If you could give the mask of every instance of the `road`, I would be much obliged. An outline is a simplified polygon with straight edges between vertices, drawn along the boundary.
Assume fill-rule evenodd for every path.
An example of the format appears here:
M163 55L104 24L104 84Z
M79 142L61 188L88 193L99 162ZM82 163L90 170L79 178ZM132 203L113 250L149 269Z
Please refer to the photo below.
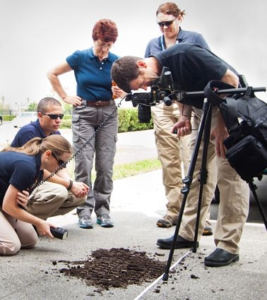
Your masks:
M148 131L143 131L120 133L118 135L117 150L115 158L115 164L122 164L149 159L157 158L157 151L155 145L154 135L153 130L146 130ZM10 122L4 122L0 127L0 149L6 146L11 143L14 137L19 129L12 126ZM61 134L72 144L72 134L71 129L62 129Z

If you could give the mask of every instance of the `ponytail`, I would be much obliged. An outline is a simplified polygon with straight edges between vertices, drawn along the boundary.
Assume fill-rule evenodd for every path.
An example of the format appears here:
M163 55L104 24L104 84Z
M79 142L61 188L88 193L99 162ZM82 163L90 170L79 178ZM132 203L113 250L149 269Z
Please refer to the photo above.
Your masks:
M39 153L43 153L48 150L50 150L54 153L59 156L64 153L72 153L72 147L70 143L63 137L61 135L55 134L49 136L45 138L36 137L30 140L21 147L7 147L2 150L2 152L11 151L16 152L20 152L33 156Z

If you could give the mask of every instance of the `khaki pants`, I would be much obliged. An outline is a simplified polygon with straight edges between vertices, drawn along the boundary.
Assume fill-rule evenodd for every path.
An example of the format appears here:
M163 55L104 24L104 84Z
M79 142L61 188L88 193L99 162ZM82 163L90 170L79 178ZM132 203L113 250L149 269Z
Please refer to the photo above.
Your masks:
M159 159L162 166L163 182L165 189L165 193L167 200L167 214L176 219L178 214L179 213L183 196L180 191L183 186L183 175L187 169L190 156L189 142L190 138L188 136L179 140L175 134L171 133L173 126L178 120L179 115L178 104L174 102L171 106L166 106L162 101L162 103L151 108L153 119L156 144Z
M15 255L22 248L33 248L36 244L38 240L38 237L36 232L31 224L23 222L12 217L8 215L1 211L0 212L0 255Z
M207 167L208 171L212 176L208 176L207 183L203 187L203 194L198 235L198 241L202 235L202 233L212 197L211 191L214 191L217 183L220 191L220 202L216 228L214 236L216 246L229 252L234 254L238 253L239 249L238 244L242 235L242 231L248 215L249 205L249 188L247 183L243 181L233 168L230 165L227 160L215 156L215 150L214 141L211 140L208 147ZM194 238L195 225L198 201L199 191L198 173L201 167L203 142L199 151L193 179L187 199L179 234L184 238L192 241ZM217 119L218 108L214 107L212 117L212 130ZM194 109L196 116L201 119L202 112L201 110ZM217 169L215 173L213 166L214 156Z
M64 186L46 181L35 189L33 191L29 198L29 201L26 210L33 215L42 219L45 220L50 217L59 215L63 215L73 210L85 202L85 197L79 198L75 197L72 193L67 191L67 190Z

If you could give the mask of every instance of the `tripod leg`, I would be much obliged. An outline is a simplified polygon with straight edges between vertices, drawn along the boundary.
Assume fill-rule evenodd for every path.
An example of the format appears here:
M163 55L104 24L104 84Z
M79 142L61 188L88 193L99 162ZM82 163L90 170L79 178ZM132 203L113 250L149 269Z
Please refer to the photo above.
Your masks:
M205 100L203 107L203 113L201 121L199 127L198 134L194 149L192 154L192 158L189 166L188 173L183 182L185 185L180 192L184 195L176 226L172 244L170 250L165 272L163 275L163 280L166 281L168 280L169 271L171 264L175 247L176 242L178 235L186 202L187 197L190 190L190 186L192 181L193 176L200 146L204 130L206 131L207 119L211 118L211 107L212 107L211 103ZM195 249L197 242L195 237ZM208 133L210 135L210 127Z
M207 170L207 162L208 148L210 137L211 122L212 112L212 105L209 105L207 115L206 124L205 122L204 138L203 147L202 160L200 174L200 183L199 196L197 214L196 218L195 233L194 241L193 252L196 253L197 246L198 230L199 229L200 213L202 204L203 188L207 181L207 175L208 177Z
M259 200L256 192L256 188L257 188L255 184L254 185L253 180L249 182L249 184L250 190L251 190L255 200L258 207L264 223L265 225L266 231L267 229L267 220L265 215L261 204Z

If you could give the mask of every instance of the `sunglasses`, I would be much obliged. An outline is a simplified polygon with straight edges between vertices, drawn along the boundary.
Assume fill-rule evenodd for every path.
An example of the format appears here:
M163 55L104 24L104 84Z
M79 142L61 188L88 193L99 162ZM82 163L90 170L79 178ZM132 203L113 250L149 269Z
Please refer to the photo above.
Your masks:
M57 157L55 154L56 153L51 152L53 157L57 160L59 166L63 165L64 163L65 165L65 162Z
M58 118L62 119L64 116L64 114L48 114L42 113L42 115L45 115L49 117L50 119L55 120Z
M175 20L176 19L170 21L166 21L158 22L158 25L161 27L165 27L163 26L169 27Z

